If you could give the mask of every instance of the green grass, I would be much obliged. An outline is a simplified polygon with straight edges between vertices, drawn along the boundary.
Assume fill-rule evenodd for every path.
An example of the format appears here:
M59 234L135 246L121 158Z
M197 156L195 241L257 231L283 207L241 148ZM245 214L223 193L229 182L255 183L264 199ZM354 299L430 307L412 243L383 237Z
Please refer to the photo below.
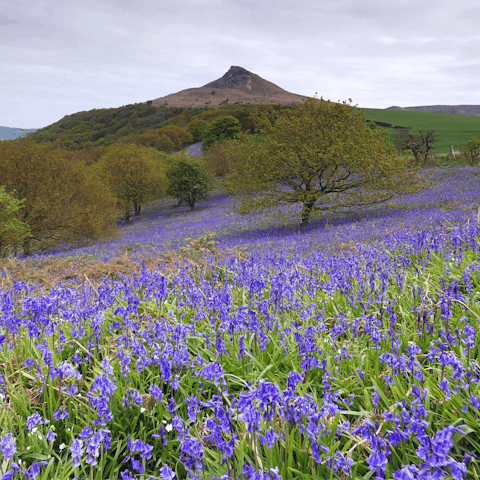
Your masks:
M439 140L436 147L438 154L447 154L452 143L456 152L464 145L474 138L480 138L480 117L465 115L397 110L371 109L363 109L367 119L388 123L394 126L406 126L411 127L415 130L419 128L432 129L436 131ZM386 128L391 134L393 138L398 132L395 128Z

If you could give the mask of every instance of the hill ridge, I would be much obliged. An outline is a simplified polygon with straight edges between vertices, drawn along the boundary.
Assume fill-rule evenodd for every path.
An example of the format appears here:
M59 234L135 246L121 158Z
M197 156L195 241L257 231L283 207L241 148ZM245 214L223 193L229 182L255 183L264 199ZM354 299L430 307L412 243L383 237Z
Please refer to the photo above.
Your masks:
M463 115L467 115L480 116L480 105L431 105L429 106L418 106L406 107L392 106L385 109L386 110L406 110L423 112L444 113Z

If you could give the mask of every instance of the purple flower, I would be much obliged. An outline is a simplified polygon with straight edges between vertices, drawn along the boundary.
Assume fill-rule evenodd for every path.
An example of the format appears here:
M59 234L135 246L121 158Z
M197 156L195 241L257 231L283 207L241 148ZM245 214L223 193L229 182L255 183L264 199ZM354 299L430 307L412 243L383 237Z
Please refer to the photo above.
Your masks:
M6 461L10 460L13 456L15 454L16 450L15 440L12 434L13 433L8 433L8 434L1 438L0 439L0 449L2 452Z
M36 426L40 424L45 423L41 416L40 416L37 412L32 415L28 417L27 418L26 422L27 430L32 431Z
M72 458L72 466L75 468L79 466L80 464L80 458L82 457L84 450L83 445L83 441L79 439L75 439L70 447L71 454Z
M55 421L57 421L67 419L69 418L69 414L67 409L66 408L62 410L62 408L59 408L53 412L53 417Z
M290 389L294 390L296 386L296 384L303 381L303 375L295 371L290 371L288 375L287 384Z
M419 469L414 465L411 465L407 466L402 466L402 468L393 473L393 476L395 480L416 480L419 478L417 474L419 473Z
M41 461L39 462L35 462L27 469L23 472L27 480L31 480L35 479L40 472L41 466L49 465L47 461Z
M52 443L54 442L57 436L57 434L50 429L49 429L47 433L46 432L46 437L49 442Z
M173 480L174 476L175 478L175 474L174 472L169 466L165 465L160 469L161 480Z
M275 442L279 437L277 433L270 427L264 436L260 436L261 444L264 446L265 442L270 450L273 446Z

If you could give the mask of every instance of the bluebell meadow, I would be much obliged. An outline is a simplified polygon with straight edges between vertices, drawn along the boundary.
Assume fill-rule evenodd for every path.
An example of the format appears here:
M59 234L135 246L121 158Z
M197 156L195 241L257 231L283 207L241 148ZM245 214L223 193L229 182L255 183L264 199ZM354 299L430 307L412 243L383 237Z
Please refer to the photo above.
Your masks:
M290 222L265 224L258 217L242 218L230 213L231 198L220 195L199 205L198 212L163 210L125 228L123 236L114 241L56 255L88 255L105 260L121 254L132 244L131 257L142 263L142 255L189 247L188 238L209 235L210 245L179 263L175 275L166 275L160 265L120 279L104 278L100 284L65 282L48 287L18 281L0 292L0 480L39 479L285 480L290 479L455 479L478 478L478 457L480 453L479 390L480 248L477 212L480 187L478 167L443 168L426 172L436 183L428 190L369 211L322 218L301 230Z

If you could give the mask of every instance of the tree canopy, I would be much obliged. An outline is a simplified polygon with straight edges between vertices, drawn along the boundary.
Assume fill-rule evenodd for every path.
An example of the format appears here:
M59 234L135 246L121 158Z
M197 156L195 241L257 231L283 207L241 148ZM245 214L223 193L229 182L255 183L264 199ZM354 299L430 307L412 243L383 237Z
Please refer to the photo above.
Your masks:
M230 115L224 115L214 120L206 130L204 135L202 148L205 153L214 142L221 142L227 140L236 138L241 131L242 130L241 125L238 119Z
M161 197L164 193L166 185L165 172L162 153L158 152L154 149L132 144L118 145L109 148L108 152L102 157L98 164L100 175L107 182L117 199L117 204L126 222L128 222L132 213L138 216L142 207L157 198Z
M0 258L4 258L9 255L9 249L16 249L18 245L21 245L26 237L30 235L30 230L27 224L21 221L16 217L17 213L22 207L23 202L6 193L4 186L0 186Z
M167 176L169 183L167 191L167 195L177 199L179 204L185 203L193 210L196 203L200 200L206 199L213 188L213 175L207 171L201 159L189 157L186 153L173 158L171 163L167 171Z
M228 191L237 194L237 209L241 214L276 209L281 206L301 205L301 224L308 224L312 214L327 210L342 210L367 206L388 200L402 193L417 191L423 184L423 179L415 169L411 168L382 132L370 128L362 112L345 103L334 103L329 101L309 99L294 109L260 113L257 119L257 133L251 136L242 133L237 140L232 142L232 152L226 184Z
M6 192L18 200L24 200L22 207L17 213L17 218L29 226L31 235L26 237L23 242L23 251L28 255L35 249L43 250L59 244L82 244L90 240L112 235L116 230L115 217L116 219L115 202L110 192L85 164L77 159L69 152L39 145L28 138L0 142L0 181L4 186Z

